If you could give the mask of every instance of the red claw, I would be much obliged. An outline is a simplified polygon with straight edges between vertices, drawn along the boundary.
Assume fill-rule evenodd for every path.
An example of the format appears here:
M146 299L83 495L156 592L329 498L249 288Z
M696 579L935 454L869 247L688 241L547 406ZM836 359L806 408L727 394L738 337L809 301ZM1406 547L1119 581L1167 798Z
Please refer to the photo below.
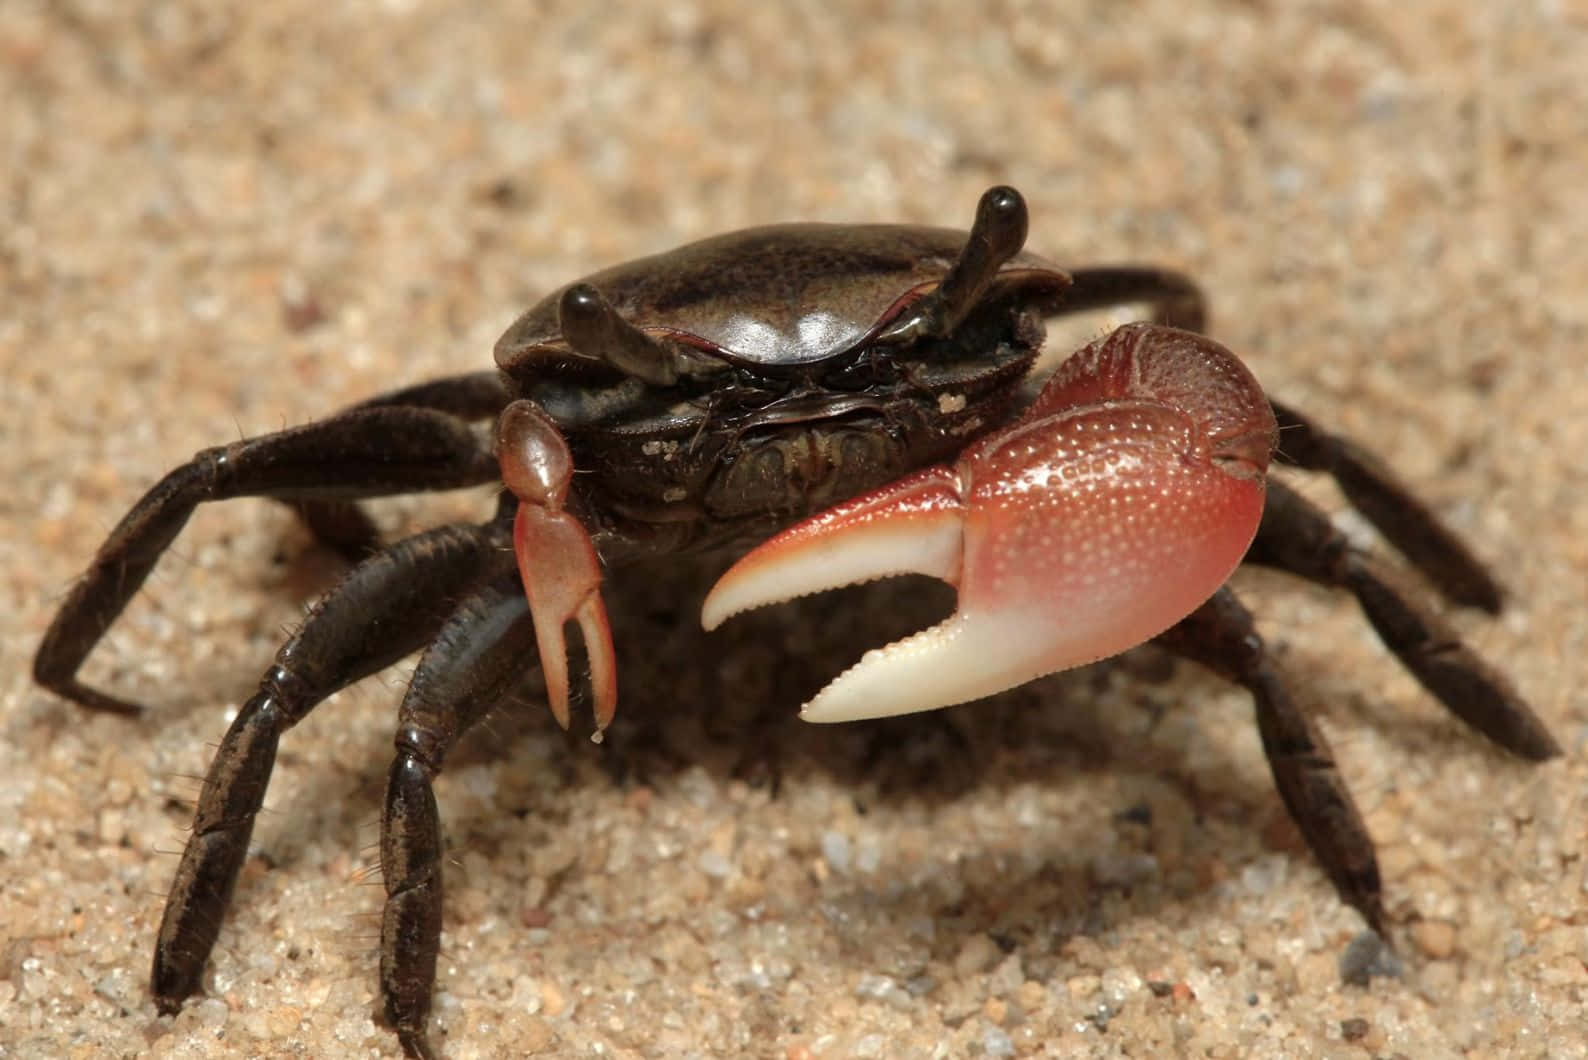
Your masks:
M497 446L504 484L521 499L514 525L514 550L531 611L551 711L564 730L569 726L569 684L564 624L576 619L581 629L590 668L597 736L610 724L616 709L616 662L610 627L600 594L601 572L599 559L590 537L578 519L563 509L573 469L572 457L556 426L534 404L520 401L508 406L498 421Z
M931 709L994 694L1045 674L1117 654L1166 630L1211 596L1238 565L1256 531L1264 501L1264 477L1278 431L1266 397L1251 373L1230 352L1202 335L1138 323L1093 343L1066 360L1019 421L970 445L953 465L925 469L796 524L746 555L720 579L704 603L703 622L709 630L741 610L866 579L908 572L932 574L958 587L958 609L946 622L864 656L802 709L807 721L841 721Z

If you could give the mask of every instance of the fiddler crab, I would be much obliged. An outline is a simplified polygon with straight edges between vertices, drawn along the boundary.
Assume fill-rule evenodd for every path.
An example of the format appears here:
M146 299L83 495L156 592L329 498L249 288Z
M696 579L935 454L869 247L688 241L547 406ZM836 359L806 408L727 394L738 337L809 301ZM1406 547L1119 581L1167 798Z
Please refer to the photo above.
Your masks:
M379 396L317 422L203 451L158 482L114 529L44 635L33 670L40 685L89 708L135 714L139 706L81 682L77 672L200 502L253 495L290 502L324 541L368 553L310 612L270 665L214 755L157 935L151 992L165 1014L197 991L260 811L281 734L334 692L424 648L401 705L380 831L385 893L379 980L386 1014L410 1057L434 1057L427 1027L442 924L442 838L431 784L460 736L514 691L537 658L556 720L570 724L566 624L580 627L598 736L617 708L617 669L600 587L603 569L666 553L744 552L704 599L708 629L743 610L856 581L915 570L956 586L959 608L942 624L867 655L804 706L805 719L830 722L918 711L976 699L1152 640L1248 688L1273 777L1288 810L1339 893L1381 935L1386 922L1374 847L1319 730L1303 713L1226 579L1244 561L1351 591L1387 647L1448 710L1507 751L1538 761L1560 753L1548 731L1501 673L1473 654L1399 570L1347 541L1318 508L1268 473L1270 460L1331 474L1352 503L1448 600L1497 613L1502 592L1465 546L1369 453L1268 397L1242 362L1201 333L1206 314L1199 288L1178 273L1140 266L1064 269L1026 250L1027 205L1013 188L983 194L970 233L918 226L790 224L737 231L608 269L553 293L514 322L494 347L498 371L453 376ZM443 525L381 548L356 499L488 484L505 485L495 517L477 525ZM1128 324L1072 354L1032 396L1046 317L1130 303L1151 306L1153 322ZM494 446L476 427L494 422Z

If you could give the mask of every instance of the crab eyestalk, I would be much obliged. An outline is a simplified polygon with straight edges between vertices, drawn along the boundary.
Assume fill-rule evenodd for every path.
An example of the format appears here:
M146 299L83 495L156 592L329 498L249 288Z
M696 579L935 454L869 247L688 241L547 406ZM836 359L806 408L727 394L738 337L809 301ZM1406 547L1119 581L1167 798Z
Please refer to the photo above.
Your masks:
M595 287L588 283L580 283L567 288L559 300L559 322L563 333L571 347L589 357L605 360L625 374L640 379L654 386L671 386L678 377L677 359L664 347L623 318Z
M564 509L573 470L573 458L555 423L530 401L510 403L498 419L496 445L504 485L520 499L514 527L514 551L531 612L551 711L564 730L569 727L569 682L564 625L576 619L582 634L589 665L597 738L610 724L616 709L616 663L610 627L600 592L601 568L592 540L578 519Z
M932 709L991 695L1052 672L1114 655L1165 631L1211 596L1238 565L1257 529L1263 507L1265 474L1277 435L1273 414L1260 385L1231 353L1203 336L1162 326L1129 325L1081 350L1062 365L1019 421L972 444L954 464L925 469L796 524L746 555L722 577L704 602L702 621L710 630L738 611L864 580L910 572L927 573L957 586L959 608L945 622L866 655L806 704L801 715L809 721L843 721Z
M877 341L902 342L928 335L947 335L956 328L979 301L1004 264L1022 250L1028 233L1029 215L1024 198L1015 188L996 185L984 193L979 200L973 225L957 258L934 291L919 302L915 311L902 317L883 331Z

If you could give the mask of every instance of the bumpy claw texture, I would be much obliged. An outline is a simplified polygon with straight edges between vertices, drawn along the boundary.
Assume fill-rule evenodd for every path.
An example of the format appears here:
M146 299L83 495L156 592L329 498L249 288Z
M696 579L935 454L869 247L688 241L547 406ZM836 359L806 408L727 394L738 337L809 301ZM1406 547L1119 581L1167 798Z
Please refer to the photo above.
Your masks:
M872 652L821 691L801 712L808 721L841 721L927 710L989 695L1049 673L1116 654L1161 633L1202 604L1238 565L1261 521L1266 470L1276 437L1275 419L1259 384L1232 354L1203 336L1149 323L1123 327L1070 357L1019 420L968 447L954 465L926 469L795 525L748 554L722 577L705 602L702 619L708 630L741 610L867 579L908 572L930 573L958 587L958 610L944 623Z

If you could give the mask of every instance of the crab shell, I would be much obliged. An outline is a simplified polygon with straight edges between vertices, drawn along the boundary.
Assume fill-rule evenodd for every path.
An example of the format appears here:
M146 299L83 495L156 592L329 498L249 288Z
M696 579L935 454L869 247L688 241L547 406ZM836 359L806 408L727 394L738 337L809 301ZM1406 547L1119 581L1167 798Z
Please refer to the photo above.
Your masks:
M977 341L941 339L929 345L908 334L966 245L965 232L913 226L789 224L730 233L608 269L552 293L518 319L497 343L495 357L514 394L542 408L566 439L580 475L570 504L588 527L606 563L680 551L750 547L788 524L913 470L952 457L968 440L1011 418L1042 338L1042 317L1062 303L1070 276L1035 254L1019 253L1002 262L976 300ZM648 348L644 366L618 365L605 349L570 342L562 317L566 296L575 289L599 293L612 314Z
M641 330L703 353L722 363L768 371L811 366L865 346L912 303L936 287L961 253L967 234L953 229L896 225L785 224L753 228L716 236L597 272L582 281L598 289L622 316ZM496 363L512 378L523 379L548 362L564 364L590 359L572 350L563 334L557 310L565 287L548 296L517 319L495 345ZM983 300L1013 296L1036 305L1054 302L1070 284L1069 275L1035 253L1022 251L1003 264Z

